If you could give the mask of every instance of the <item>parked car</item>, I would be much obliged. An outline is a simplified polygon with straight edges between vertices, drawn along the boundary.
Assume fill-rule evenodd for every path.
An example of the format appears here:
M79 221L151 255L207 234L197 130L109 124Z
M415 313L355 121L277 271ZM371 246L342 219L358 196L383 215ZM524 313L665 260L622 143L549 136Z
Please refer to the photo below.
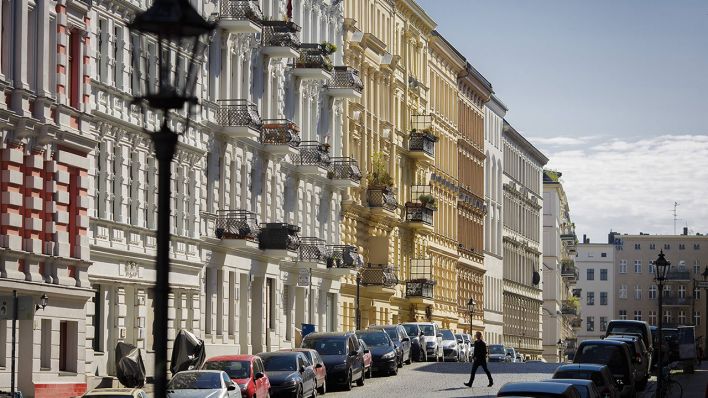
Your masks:
M576 352L574 363L591 363L607 365L611 372L621 397L634 398L636 394L635 383L635 373L630 354L629 349L624 342L607 340L588 340L581 342Z
M454 334L448 329L441 329L440 332L442 335L442 343L443 349L444 361L451 360L459 362L461 358L460 344Z
M559 366L554 373L552 379L580 379L591 380L599 390L602 398L617 398L619 394L616 387L612 374L608 366L597 364L589 364L568 364Z
M506 354L508 358L509 356L509 362L515 363L517 362L517 358L516 351L513 347L506 347Z
M635 385L638 391L642 391L646 388L650 375L650 371L649 354L640 336L636 335L611 335L605 339L608 340L621 341L626 343L629 349L632 362L635 372Z
M510 360L506 353L506 349L504 345L497 344L493 344L488 346L488 362L509 362Z
M167 398L197 398L201 397L220 398L235 398L241 396L239 389L226 372L217 370L191 370L179 372L174 375L167 385Z
M363 353L365 378L371 378L373 373L372 366L372 355L370 350L367 344L363 340L359 338L360 348Z
M245 398L264 397L268 395L270 391L270 382L265 372L261 358L254 355L230 355L209 358L203 365L201 369L208 370L220 370L225 371L228 375L239 387L241 392L241 396Z
M422 343L424 343L425 351L427 360L443 360L443 355L442 336L436 323L428 322L420 322L415 324L419 327L423 334L422 337Z
M389 334L382 330L378 329L368 329L370 330L357 331L357 335L367 346L370 352L372 360L371 368L373 372L394 375L398 374L398 354L394 343L391 339Z
M544 380L541 382L553 382L557 383L570 384L574 386L582 398L601 398L601 394L595 385L591 380L577 379L550 379L548 380Z
M402 325L370 325L367 329L381 329L388 333L389 336L397 348L399 359L399 367L402 367L404 363L409 365L412 361L411 352L411 344L410 339L405 329Z
M147 394L143 390L139 388L96 388L84 394L81 398L147 398Z
M643 340L644 344L648 351L650 356L653 355L654 348L652 335L650 327L648 323L644 321L628 320L612 320L608 323L605 337L615 334L618 335L639 334Z
M522 363L526 362L526 360L524 354L520 353L517 352L517 361L518 363Z
M325 394L327 390L326 381L327 371L324 362L317 351L313 349L301 348L295 348L293 349L283 349L280 351L301 352L305 355L309 362L314 368L316 379L316 387L320 395L321 394Z
M468 355L468 361L471 362L473 357L474 340L470 334L463 334L463 339L467 344L469 348Z
M355 334L351 332L330 332L328 333L309 333L303 340L301 344L302 348L309 348L317 350L324 362L327 370L327 384L331 386L334 385L341 385L347 390L351 390L352 381L356 380L357 386L363 386L365 377L364 372L364 365L363 352L360 348L359 340Z
M316 397L317 393L316 386L316 377L314 368L305 355L301 352L294 352L279 351L275 352L261 353L257 355L262 358L265 370L271 382L271 390L270 397Z
M402 325L410 339L411 345L411 355L414 360L421 362L427 361L427 357L425 348L425 344L423 341L423 333L421 329L417 323L403 323Z
M460 360L464 362L468 362L471 357L470 355L471 351L471 346L468 341L465 340L466 335L464 334L455 334L455 336L460 346L461 355L461 359Z
M530 382L510 382L501 387L496 397L516 397L545 398L580 398L580 395L574 386L570 384L560 383Z
M695 326L678 326L679 362L680 360L681 367L684 373L694 373L695 368L698 366L698 354L696 345L695 330Z

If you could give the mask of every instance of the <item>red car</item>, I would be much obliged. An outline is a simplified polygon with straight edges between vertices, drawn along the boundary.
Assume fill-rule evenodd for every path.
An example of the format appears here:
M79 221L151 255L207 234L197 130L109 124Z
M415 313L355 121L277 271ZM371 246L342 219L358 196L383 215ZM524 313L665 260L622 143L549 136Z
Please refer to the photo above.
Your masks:
M269 396L271 387L270 382L265 372L261 358L254 355L230 355L209 358L204 364L202 369L209 370L224 370L234 382L239 385L242 398L248 398L265 397Z
M364 341L360 339L359 340L360 344L363 351L364 367L364 372L367 378L371 378L373 373L372 370L372 355L368 347Z
M317 351L313 349L303 348L295 348L293 349L282 349L279 351L291 351L300 352L304 353L312 365L315 372L316 380L316 388L319 394L326 394L326 374L327 376L326 368L322 359Z

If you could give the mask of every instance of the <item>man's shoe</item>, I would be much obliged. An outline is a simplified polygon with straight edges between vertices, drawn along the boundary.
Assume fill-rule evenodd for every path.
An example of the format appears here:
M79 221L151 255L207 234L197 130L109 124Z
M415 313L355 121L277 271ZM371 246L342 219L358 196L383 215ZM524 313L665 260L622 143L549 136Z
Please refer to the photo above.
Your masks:
M494 383L492 382L494 381L490 381L490 384L489 382L488 387L492 387Z
M464 384L463 382L464 385L468 387L472 387L472 384L470 383L465 382Z

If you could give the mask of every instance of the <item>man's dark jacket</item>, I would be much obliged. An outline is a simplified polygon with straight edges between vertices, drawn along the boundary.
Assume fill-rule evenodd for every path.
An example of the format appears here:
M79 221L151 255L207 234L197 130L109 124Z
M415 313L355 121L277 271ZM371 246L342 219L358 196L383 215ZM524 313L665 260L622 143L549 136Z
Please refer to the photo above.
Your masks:
M474 346L474 360L478 362L484 362L486 361L487 353L487 346L485 342L480 339L475 341Z

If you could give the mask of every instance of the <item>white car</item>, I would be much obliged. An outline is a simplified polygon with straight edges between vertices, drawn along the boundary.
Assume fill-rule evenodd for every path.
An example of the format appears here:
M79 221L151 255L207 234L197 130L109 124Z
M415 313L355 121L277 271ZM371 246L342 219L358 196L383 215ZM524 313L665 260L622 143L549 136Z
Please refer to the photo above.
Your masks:
M430 322L416 322L422 333L421 340L421 346L426 350L426 358L429 360L442 361L444 358L442 340L442 335L437 324Z
M455 334L455 338L456 337L460 346L461 356L461 361L465 362L469 362L472 356L472 347L468 338L466 334Z

